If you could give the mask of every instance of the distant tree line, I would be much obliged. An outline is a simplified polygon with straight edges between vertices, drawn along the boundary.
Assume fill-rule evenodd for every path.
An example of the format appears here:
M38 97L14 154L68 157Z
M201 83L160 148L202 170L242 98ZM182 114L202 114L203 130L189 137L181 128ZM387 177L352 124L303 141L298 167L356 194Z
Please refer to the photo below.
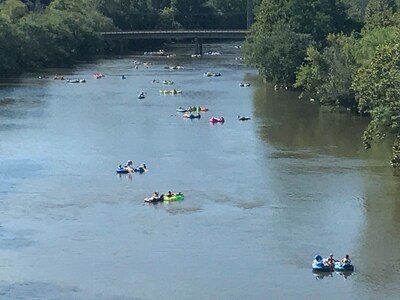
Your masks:
M324 104L347 108L371 117L370 122L363 136L364 145L369 148L373 142L386 138L393 140L393 149L392 165L396 168L400 166L400 13L395 0L263 0L257 9L255 20L245 46L246 59L249 64L255 66L266 81L279 85L289 86L303 90L308 96ZM367 3L364 17L361 13L361 2Z
M102 52L104 45L103 41L98 33L102 31L113 30L179 29L184 28L196 29L203 28L228 28L237 29L246 27L246 0L0 0L0 75L5 75L47 66L72 64L78 60L86 59Z

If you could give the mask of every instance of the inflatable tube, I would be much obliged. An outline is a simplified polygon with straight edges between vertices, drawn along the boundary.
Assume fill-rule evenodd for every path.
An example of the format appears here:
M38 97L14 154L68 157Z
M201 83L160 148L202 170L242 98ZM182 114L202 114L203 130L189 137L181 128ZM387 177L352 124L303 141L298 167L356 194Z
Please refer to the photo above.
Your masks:
M163 196L163 201L171 202L174 201L180 201L184 200L184 195L182 194L174 194L173 196L169 197L166 195Z
M344 264L340 262L335 262L334 266L334 270L340 272L350 272L354 271L354 266L350 263L344 263Z
M332 272L332 267L327 264L324 263L325 260L319 255L316 255L312 263L312 270L315 272Z
M129 173L129 170L126 168L117 168L116 171L116 173L121 174L125 174Z
M218 118L212 117L209 119L209 122L213 124L218 123L224 123L224 118L222 117Z
M146 198L145 197L144 202L149 203L156 203L161 202L163 201L163 197L148 197L150 198Z
M183 116L183 118L194 119L196 118L199 119L201 118L201 115L199 113L195 114L190 113L190 114L185 113Z

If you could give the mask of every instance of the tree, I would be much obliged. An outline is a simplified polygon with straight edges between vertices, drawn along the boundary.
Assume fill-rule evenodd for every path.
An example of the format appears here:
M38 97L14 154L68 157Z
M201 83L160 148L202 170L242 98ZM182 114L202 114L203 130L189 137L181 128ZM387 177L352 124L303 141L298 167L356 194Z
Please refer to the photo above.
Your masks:
M208 28L214 28L214 24L216 23L216 14L212 6L209 5L207 0L171 0L171 5L170 7L174 9L176 13L175 18L175 22L179 23L182 27L187 29Z
M0 13L0 75L18 70L19 70L18 60L19 54L18 50L18 45L20 41L11 22Z
M1 3L0 4L0 9L2 16L6 18L11 22L15 22L19 19L26 15L28 11L27 7L20 1L18 0L6 0Z
M218 15L218 28L226 28L230 29L241 28L246 28L247 8L247 0L211 0L210 2L214 9Z
M356 43L356 39L352 36L348 37L342 34L332 34L327 37L328 47L324 48L321 53L314 47L307 48L307 56L304 64L298 69L296 80L295 87L301 87L313 97L318 99L321 103L346 107L356 109L356 103L354 97L354 93L351 86L352 82L352 77L354 72L358 66L354 56L354 51Z
M397 5L395 0L369 0L368 4L366 8L365 25L365 29L372 29L382 27L393 26L394 24L393 16L397 9Z
M293 84L295 79L295 72L297 68L302 62L305 56L307 46L312 42L310 35L298 33L294 32L287 24L280 23L276 25L273 31L263 37L258 37L253 41L246 44L245 52L250 64L254 64L257 68L260 75L264 77L267 81L278 84L289 85Z
M400 153L399 149L400 141L400 92L399 88L400 84L400 30L398 30L396 38L383 45L379 46L369 65L359 69L354 78L353 87L356 93L356 97L360 111L371 114L371 120L363 136L363 140L366 148L371 147L372 142L385 138L388 134L395 137L393 148L393 156L392 163L394 167L400 167Z
M363 66L367 66L370 62L379 46L386 43L391 40L395 40L398 31L397 27L393 26L389 27L379 27L371 29L363 29L362 31L361 38L357 40L356 45L354 48L354 54L358 65Z
M119 28L123 30L131 30L150 29L155 28L157 24L159 19L157 13L153 8L149 0L100 0L99 10L106 16L112 19L115 25Z
M347 8L342 1L322 0L288 0L288 7L289 23L295 32L310 34L317 43L324 41L327 35L331 33L350 32L354 25L348 17L347 12Z
M353 28L354 24L348 17L346 13L347 8L341 1L321 0L264 0L258 9L256 15L256 21L251 30L251 36L246 42L246 60L251 64L256 65L261 75L266 75L267 80L279 81L284 80L288 84L293 84L296 70L301 64L305 56L307 46L312 42L320 50L327 42L325 39L329 33L348 32ZM339 68L340 64L336 64L337 71L345 72L343 68ZM267 63L268 59L274 59L274 61ZM282 34L281 38L276 34ZM276 64L286 64L279 66ZM266 70L266 66L271 69ZM290 70L291 74L286 74ZM258 53L260 50L265 52ZM291 57L287 56L289 52ZM288 34L287 38L284 34Z

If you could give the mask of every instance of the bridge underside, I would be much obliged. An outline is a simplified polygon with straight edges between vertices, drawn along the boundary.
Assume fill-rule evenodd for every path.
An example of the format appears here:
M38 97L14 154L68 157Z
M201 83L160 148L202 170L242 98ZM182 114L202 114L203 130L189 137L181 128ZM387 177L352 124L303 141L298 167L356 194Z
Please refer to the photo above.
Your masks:
M189 31L191 30L184 31L181 30L177 31L146 31L124 32L101 32L102 37L106 40L116 40L120 41L121 47L121 52L123 52L125 48L126 44L124 41L129 40L154 39L190 39L195 40L196 47L195 54L203 54L202 47L204 39L221 39L244 40L249 31L243 30L233 30L205 31L195 31L197 30Z

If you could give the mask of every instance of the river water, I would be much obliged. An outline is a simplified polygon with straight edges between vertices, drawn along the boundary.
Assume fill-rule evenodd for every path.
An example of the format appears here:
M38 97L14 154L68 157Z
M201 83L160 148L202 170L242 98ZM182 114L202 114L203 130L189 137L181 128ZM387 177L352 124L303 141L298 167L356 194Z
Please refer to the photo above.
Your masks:
M0 299L314 299L396 299L400 293L400 181L389 166L390 146L383 144L365 152L360 138L368 120L349 114L320 109L317 104L298 97L297 93L273 89L262 82L253 69L246 68L235 57L242 55L234 44L204 45L205 51L220 51L222 55L190 58L191 47L177 45L169 51L177 53L177 57L124 56L101 60L71 69L47 70L48 74L58 73L72 79L86 78L86 84L69 84L64 81L37 78L38 74L28 74L17 80L10 80L0 86ZM355 266L355 272L349 276L335 273L323 276L311 273L311 261L316 254L327 256L330 251L339 259L348 252ZM154 191L165 192L169 190L184 192L185 201L146 206L142 200ZM185 120L174 110L178 107L192 105L209 107L200 120ZM116 175L115 168L130 159L136 164L145 163L150 170L144 174ZM183 89L182 95L160 95L159 90L167 88ZM226 123L211 125L207 120L212 116L225 116ZM204 77L206 71L221 72L221 77ZM163 67L180 64L184 70L170 70ZM174 80L173 87L162 86L162 80ZM144 90L147 99L137 100L137 92ZM251 120L243 122L237 120L238 115L250 116ZM238 82L251 82L251 87L239 88ZM91 76L102 72L106 77L96 80ZM135 70L134 59L141 63ZM152 63L146 69L142 62Z

